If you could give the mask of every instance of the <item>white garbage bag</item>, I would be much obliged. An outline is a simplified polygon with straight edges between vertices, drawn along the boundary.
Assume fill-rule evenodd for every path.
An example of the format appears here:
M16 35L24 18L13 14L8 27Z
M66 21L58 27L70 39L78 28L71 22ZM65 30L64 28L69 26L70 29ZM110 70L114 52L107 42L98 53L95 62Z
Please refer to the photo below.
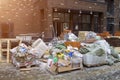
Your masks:
M104 49L105 52L109 54L111 54L111 50L110 46L106 40L98 40L94 43L99 45L103 48L101 49Z

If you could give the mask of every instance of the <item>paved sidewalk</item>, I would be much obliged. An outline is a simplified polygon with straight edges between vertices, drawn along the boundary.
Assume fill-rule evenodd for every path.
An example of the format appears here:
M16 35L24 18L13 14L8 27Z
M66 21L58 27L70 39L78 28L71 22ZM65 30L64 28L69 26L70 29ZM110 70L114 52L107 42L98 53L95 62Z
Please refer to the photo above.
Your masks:
M120 80L120 62L118 63L113 64L115 65L110 66L106 65L98 67L85 68L82 70L68 71L70 72L61 73L57 75L53 75L51 74L47 71L41 67L33 67L31 70L27 71L22 71L18 70L11 64L4 63L0 63L0 80Z

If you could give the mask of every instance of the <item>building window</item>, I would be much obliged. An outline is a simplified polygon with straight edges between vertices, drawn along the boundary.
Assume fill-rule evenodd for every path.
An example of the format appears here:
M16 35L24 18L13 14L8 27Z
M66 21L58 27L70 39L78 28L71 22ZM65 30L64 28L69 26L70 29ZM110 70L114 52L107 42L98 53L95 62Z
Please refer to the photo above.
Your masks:
M94 31L96 32L101 31L97 29L101 27L101 18L99 12L92 12L92 14L89 13L92 11L82 11L82 12L81 14L79 10L71 10L68 14L68 9L62 9L58 8L57 11L54 11L53 9L53 25L57 33L57 36L59 36L61 32L65 29L71 29L73 32L74 33L77 35L78 33L78 31Z
M93 18L94 20L93 25L94 25L93 29L94 27L94 32L99 32L100 31L98 26L99 24L99 14L97 13L95 14L94 14Z
M53 20L55 21L59 21L63 22L64 20L64 15L65 14L56 12L54 13L53 14Z
M83 14L82 17L82 23L90 23L90 15Z
M81 16L78 14L73 14L73 21L72 19L73 23L73 29L74 31L78 31L81 30Z
M114 33L114 18L108 18L107 21L107 31L111 32L109 33L112 34Z
M109 16L114 15L114 0L108 0L106 1L107 5L107 13Z
M90 22L91 20L90 15L84 14L82 16L82 30L85 30L90 31L91 29L91 27L90 24L91 26Z
M65 13L65 22L69 22L70 20L70 14L69 13Z

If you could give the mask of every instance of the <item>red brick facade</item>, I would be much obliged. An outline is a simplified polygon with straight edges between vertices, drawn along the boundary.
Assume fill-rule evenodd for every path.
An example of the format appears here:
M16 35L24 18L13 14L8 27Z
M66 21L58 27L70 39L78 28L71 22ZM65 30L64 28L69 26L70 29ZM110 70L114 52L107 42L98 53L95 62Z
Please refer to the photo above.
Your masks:
M6 35L5 29L4 31L4 28L2 31L2 27L5 27L5 26L2 26L3 23L6 24L8 24L8 26L6 25L6 29L11 28L11 27L9 27L11 25L12 27L13 31L12 29L13 32L12 33L13 36L23 33L34 33L41 32L40 19L39 3L39 1L37 0L0 0L0 25L1 23L0 30L0 34L1 34L5 33ZM10 32L7 32L9 34L11 34L11 32L9 29L8 31ZM13 24L12 26L11 24Z
M36 33L44 31L46 37L52 37L53 25L53 9L56 8L64 9L69 10L77 10L93 12L99 12L101 13L100 18L100 24L99 26L102 30L105 26L106 28L106 4L101 2L102 3L97 2L93 2L82 0L1 0L0 3L0 22L3 23L13 24L13 28L12 33L14 36L23 33ZM3 32L1 31L0 31L1 34Z

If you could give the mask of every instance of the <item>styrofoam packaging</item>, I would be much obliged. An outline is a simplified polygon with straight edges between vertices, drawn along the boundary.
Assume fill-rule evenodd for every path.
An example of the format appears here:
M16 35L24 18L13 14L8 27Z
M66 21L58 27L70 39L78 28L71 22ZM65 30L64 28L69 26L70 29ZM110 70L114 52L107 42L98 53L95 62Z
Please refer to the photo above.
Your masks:
M25 41L31 41L32 40L32 36L28 36L30 35L26 36L25 37Z
M43 40L39 38L40 39L37 39L34 43L33 41L32 47L35 48L39 47L43 49L48 49L48 47L45 43L44 41L43 43Z
M81 63L82 62L82 58L76 57L77 58L72 58L71 61L73 63Z
M106 62L106 57L107 59L106 54L102 56L98 56L87 54L86 53L83 57L83 64L87 66L89 66L87 65L92 66L101 64L105 64Z
M20 36L16 36L16 39L22 40L24 39Z
M31 45L33 48L37 46L41 41L42 43L42 39L38 38L40 39L38 39L31 44L33 45Z
M15 39L19 39L23 41L31 41L32 40L32 36L28 35L19 35L15 37L17 38Z
M36 40L32 45L32 47L36 50L37 50L42 54L44 54L46 50L47 51L49 49L47 45L43 42L43 40L39 38L39 39Z

